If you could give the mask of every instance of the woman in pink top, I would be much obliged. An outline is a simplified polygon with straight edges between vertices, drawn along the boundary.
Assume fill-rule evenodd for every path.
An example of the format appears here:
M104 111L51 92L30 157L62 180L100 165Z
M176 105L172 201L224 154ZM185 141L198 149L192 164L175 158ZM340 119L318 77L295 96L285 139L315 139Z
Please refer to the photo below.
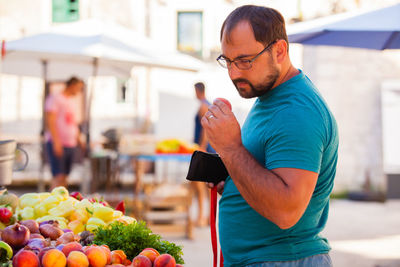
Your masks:
M81 92L84 86L83 81L75 77L71 77L66 83L66 87L61 94L51 94L46 100L45 106L46 118L46 133L47 149L53 177L51 184L51 189L52 189L58 186L66 186L67 177L71 170L75 150L78 144L83 147L83 143L80 139L80 133L77 120L77 110L74 98L77 94Z

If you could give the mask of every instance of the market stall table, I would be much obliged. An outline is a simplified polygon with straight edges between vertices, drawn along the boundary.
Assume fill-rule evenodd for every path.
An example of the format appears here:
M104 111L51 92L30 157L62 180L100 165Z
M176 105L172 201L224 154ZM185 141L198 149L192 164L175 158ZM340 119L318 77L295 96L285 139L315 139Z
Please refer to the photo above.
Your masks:
M158 161L169 162L173 161L178 162L184 162L189 163L191 159L191 154L160 154L148 155L141 154L132 156L131 155L133 163L135 167L134 190L135 197L137 198L139 194L143 189L143 185L144 165L146 161L156 162Z

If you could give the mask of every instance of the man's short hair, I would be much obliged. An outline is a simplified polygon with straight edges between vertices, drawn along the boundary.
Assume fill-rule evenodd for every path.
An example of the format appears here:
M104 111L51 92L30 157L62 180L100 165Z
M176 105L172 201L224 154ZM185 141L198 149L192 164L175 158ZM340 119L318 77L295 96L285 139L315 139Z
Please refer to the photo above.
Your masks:
M67 79L66 86L68 87L75 84L79 83L83 83L83 80L80 79L76 77L71 77L68 81Z
M248 21L252 27L255 39L266 46L272 42L279 39L284 39L288 44L288 38L286 33L285 22L283 16L276 10L271 8L259 6L251 5L245 5L237 8L228 15L223 24L221 29L220 36L221 42L224 31L228 42L230 41L230 35L232 30L239 22L244 21Z
M194 86L196 90L200 92L204 92L205 91L205 87L204 83L200 82L199 82L194 85Z

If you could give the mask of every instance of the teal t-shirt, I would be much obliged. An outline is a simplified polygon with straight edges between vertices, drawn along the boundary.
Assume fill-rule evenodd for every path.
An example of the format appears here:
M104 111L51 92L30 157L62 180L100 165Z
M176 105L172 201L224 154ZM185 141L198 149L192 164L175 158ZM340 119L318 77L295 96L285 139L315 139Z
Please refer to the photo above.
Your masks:
M338 132L336 122L317 89L308 78L301 71L298 75L278 86L256 100L242 128L242 141L245 147L259 163L268 169L283 168L295 168L307 170L318 173L318 180L310 202L305 212L297 224L290 228L283 230L251 208L243 198L231 178L227 178L222 196L219 203L219 230L220 240L225 266L242 266L252 263L270 261L284 261L295 260L309 256L329 252L330 247L326 239L319 235L327 221L329 206L329 196L332 190L336 171L338 144Z

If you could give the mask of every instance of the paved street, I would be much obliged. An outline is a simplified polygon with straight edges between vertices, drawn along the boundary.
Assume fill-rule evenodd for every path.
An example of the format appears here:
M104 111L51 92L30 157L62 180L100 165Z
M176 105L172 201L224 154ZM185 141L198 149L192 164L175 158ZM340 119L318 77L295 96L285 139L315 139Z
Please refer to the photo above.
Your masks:
M400 267L400 200L391 200L384 203L350 201L346 200L332 200L330 214L327 226L323 234L328 238L332 247L331 255L334 267ZM195 233L195 240L191 241L182 239L172 239L176 243L184 246L184 252L185 266L192 267L199 267L212 266L212 255L210 241L210 234L208 228L196 228Z

